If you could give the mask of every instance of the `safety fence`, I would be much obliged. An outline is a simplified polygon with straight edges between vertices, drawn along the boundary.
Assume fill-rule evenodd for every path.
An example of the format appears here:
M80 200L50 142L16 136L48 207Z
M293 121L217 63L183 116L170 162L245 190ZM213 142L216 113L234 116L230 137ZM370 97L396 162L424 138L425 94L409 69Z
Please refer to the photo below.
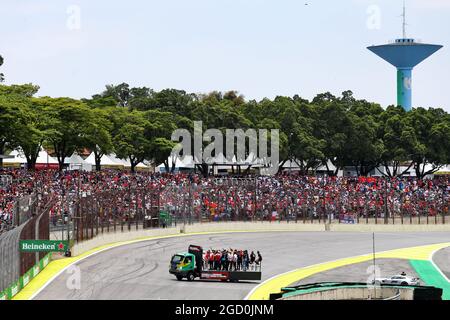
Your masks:
M30 219L36 212L36 208L40 200L38 194L34 193L29 195L25 195L18 199L14 201L14 204L12 210L10 219L5 220L1 221L0 228L0 234L11 230L19 226Z
M0 291L0 300L10 300L16 295L48 265L51 260L51 253L45 255L42 259L26 272L21 276L7 288L3 291Z
M169 216L163 216L160 211L160 195L158 190L130 189L128 190L117 190L85 195L80 196L74 205L73 212L72 221L74 240L78 242L91 239L97 235L102 233L131 230L165 227L171 225L172 222Z
M0 292L9 297L14 296L20 289L27 284L37 270L36 266L46 257L46 253L37 253L19 252L19 246L20 240L49 240L49 214L54 202L52 195L42 196L37 194L32 204L26 211L29 218L19 226L12 230L0 235Z
M219 179L207 185L191 183L179 185L170 184L157 188L138 188L131 186L126 189L100 192L81 195L74 203L72 220L74 240L78 242L91 239L97 235L110 232L125 231L153 228L162 228L184 224L219 222L282 222L308 224L426 225L449 224L449 194L443 190L439 197L414 199L398 195L398 198L386 198L383 205L374 205L369 201L352 201L351 195L344 199L339 198L327 199L319 194L307 191L301 194L290 192L288 189L268 202L270 190L258 184L256 179ZM279 202L284 205L280 210Z

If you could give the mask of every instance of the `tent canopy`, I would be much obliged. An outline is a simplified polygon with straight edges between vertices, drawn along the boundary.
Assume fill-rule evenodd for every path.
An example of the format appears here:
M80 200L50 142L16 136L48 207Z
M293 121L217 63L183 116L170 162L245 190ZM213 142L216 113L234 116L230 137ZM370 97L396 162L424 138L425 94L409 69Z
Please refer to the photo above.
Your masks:
M80 169L84 171L92 171L92 166L93 165L87 162L79 155L76 152L72 154L72 156L65 159L65 164L69 164L69 170L80 170Z
M118 158L116 154L113 153L109 155L109 158L113 161L124 166L126 168L131 168L131 163L129 159L122 159ZM144 170L149 168L150 167L142 163L140 163L136 165L137 170L138 169L142 169Z
M27 163L27 161L25 157L22 153L17 150L14 150L8 155L12 157L13 158L8 158L3 160L3 163L6 164L23 164Z
M41 149L36 160L36 164L58 164L58 162L56 158L50 156L44 149ZM4 163L18 163L23 164L27 163L27 161L22 151L18 150L14 150L9 154L14 158L6 159L5 158Z
M101 166L103 167L112 168L123 169L124 167L125 166L121 163L118 163L112 160L109 156L105 155L103 155L100 161ZM93 166L95 166L95 156L93 152L85 159L85 161Z

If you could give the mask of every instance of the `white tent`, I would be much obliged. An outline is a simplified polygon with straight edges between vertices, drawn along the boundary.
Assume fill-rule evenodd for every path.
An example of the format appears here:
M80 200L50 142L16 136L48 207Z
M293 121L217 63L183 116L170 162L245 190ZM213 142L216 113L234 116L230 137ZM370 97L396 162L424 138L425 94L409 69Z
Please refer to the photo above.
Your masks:
M46 165L47 164L52 165L59 164L57 159L53 157L52 157L43 149L41 149L41 150L36 161L36 164Z
M450 165L446 165L437 172L436 171L435 175L450 175Z
M9 155L9 156L13 156L15 158L3 159L3 166L6 167L19 167L23 164L25 164L28 162L22 152L20 152L17 150L13 150Z
M36 161L36 169L46 169L44 168L51 169L55 169L59 168L59 164L57 159L49 155L46 150L42 149L41 150Z
M52 157L42 148L37 157L36 162L36 168L57 168L59 165L58 160ZM20 167L23 163L24 166L27 162L27 161L22 151L20 150L15 150L10 153L10 155L15 157L11 159L3 159L4 166Z
M87 162L80 156L75 152L76 153L73 153L71 157L65 159L65 164L69 164L69 170L73 170L92 171L93 165Z
M195 164L192 156L186 156L183 160L185 161L183 161L178 157L176 157L176 159L172 156L171 155L168 159L168 163L170 168L172 167L172 163L175 163L175 168L178 169L193 169L195 168ZM165 171L165 167L164 163L163 163L158 166L157 165L156 171L159 172L163 172Z
M131 169L131 163L129 159L121 159L116 156L114 153L107 156L113 161L119 164L123 164L126 169ZM140 163L135 166L136 170L143 170L141 171L149 170L150 168L150 167L142 163Z
M185 156L184 159L180 160L182 164L182 167L188 169L193 169L195 168L195 164L193 156Z
M117 169L123 170L124 169L124 165L121 163L119 163L114 161L106 155L103 155L100 162L102 168ZM93 166L94 169L95 167L95 156L93 152L85 159L85 161Z
M108 155L109 159L110 159L114 162L118 164L122 165L126 168L132 167L131 166L131 164L129 160L128 159L126 160L117 158L116 154L113 153Z

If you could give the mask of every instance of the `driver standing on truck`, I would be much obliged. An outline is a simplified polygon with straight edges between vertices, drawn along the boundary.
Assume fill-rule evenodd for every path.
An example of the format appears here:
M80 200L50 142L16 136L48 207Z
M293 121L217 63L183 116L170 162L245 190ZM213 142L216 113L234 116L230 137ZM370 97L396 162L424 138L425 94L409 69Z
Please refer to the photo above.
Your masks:
M203 269L205 269L205 271L208 267L210 252L209 250L205 252L203 256Z
M233 267L234 271L237 271L237 259L238 261L237 251L235 250L233 254Z
M229 252L228 253L228 271L232 271L233 263L233 252L231 251Z
M262 256L258 250L257 252L256 264L257 268L259 266L260 268L262 261Z
M214 260L214 252L210 252L208 261L209 265L209 270L213 270Z
M250 255L250 268L253 269L254 267L254 265L256 257L254 252L252 251Z
M249 264L249 258L248 251L246 250L244 251L243 260L243 270L246 271L248 270Z
M221 255L220 251L217 251L215 254L215 264L216 262L215 270L220 270L221 260Z
M222 250L221 261L221 265L222 263L221 270L222 270L226 271L227 269L227 254L225 250L223 252Z

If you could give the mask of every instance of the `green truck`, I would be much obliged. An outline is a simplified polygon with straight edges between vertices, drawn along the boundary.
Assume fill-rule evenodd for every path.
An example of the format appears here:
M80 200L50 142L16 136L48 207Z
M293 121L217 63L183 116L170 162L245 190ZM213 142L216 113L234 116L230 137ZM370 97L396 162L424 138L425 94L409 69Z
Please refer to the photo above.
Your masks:
M229 271L207 270L203 270L203 250L201 246L190 245L188 251L189 252L180 253L173 255L170 262L169 273L175 276L180 281L185 278L189 281L193 281L197 278L204 280L214 280L235 282L242 281L260 281L262 277L262 273L261 270L257 271Z

